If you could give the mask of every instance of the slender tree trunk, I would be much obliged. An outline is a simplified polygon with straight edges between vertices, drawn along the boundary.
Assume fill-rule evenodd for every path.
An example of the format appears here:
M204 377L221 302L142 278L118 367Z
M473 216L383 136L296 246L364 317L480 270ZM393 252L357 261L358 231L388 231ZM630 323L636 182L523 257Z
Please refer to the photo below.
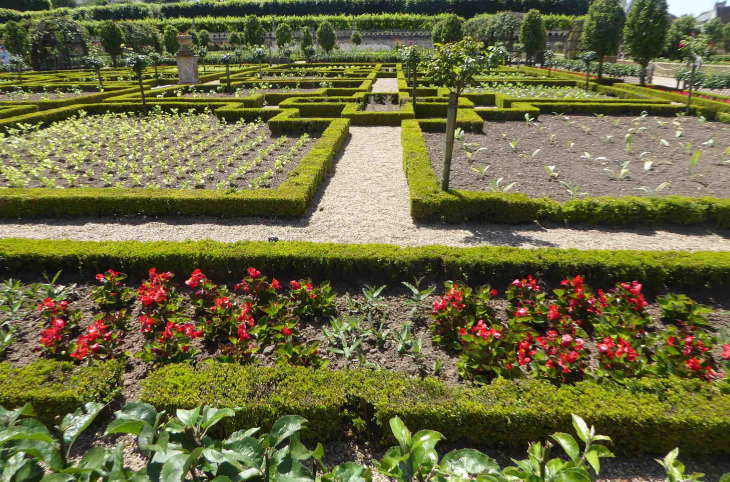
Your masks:
M692 98L694 79L696 67L696 63L693 63L691 67L690 78L689 88L686 107L685 112L686 116L690 114L691 98Z
M640 84L642 87L645 86L646 68L647 67L642 65L641 69L640 80Z
M102 77L100 71L100 69L97 69L97 73L99 84L99 85L100 92L103 92L103 84Z
M414 65L413 70L413 75L412 80L413 84L412 89L412 99L414 111L414 115L415 113L416 108L417 86L417 69Z
M157 63L154 64L155 72L155 78L158 79L159 79L158 71L158 67Z
M446 145L442 181L442 191L446 191L449 189L450 171L455 132L458 103L458 94L455 92L450 92L449 97L447 112L446 137Z
M585 89L588 90L589 88L590 73L589 66L586 66L586 74Z
M143 107L143 112L146 117L147 114L147 109L145 95L143 86L142 81L142 75L139 71L138 80L141 94Z
M601 80L602 78L602 74L604 59L603 57L600 57L599 61L598 74L598 79Z
M230 65L226 64L226 73L228 88L228 93L230 94L232 90L231 88L230 75L229 70L229 66Z
M22 62L19 62L18 65L18 81L21 82L22 82Z

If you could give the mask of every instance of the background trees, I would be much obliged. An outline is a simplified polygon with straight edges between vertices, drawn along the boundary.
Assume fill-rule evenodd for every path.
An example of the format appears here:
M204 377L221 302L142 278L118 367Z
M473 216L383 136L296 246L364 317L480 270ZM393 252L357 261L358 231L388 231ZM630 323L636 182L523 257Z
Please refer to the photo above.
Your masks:
M640 84L645 86L646 69L649 63L661 53L664 47L668 29L667 8L666 0L635 0L626 22L624 30L624 39L628 56L642 67L640 79Z
M527 62L530 63L534 62L534 58L537 53L544 51L547 39L547 33L543 23L542 16L538 10L532 9L526 15L521 25L519 35L519 40L524 46Z
M244 26L244 34L243 36L244 44L249 45L263 45L265 41L265 32L258 18L254 16L248 16Z
M163 42L165 49L170 55L174 55L178 51L180 46L177 39L178 33L177 29L170 25L169 25L164 28L163 33Z
M330 22L324 21L318 26L317 31L317 39L321 47L328 53L334 48L337 39L336 34L334 28Z
M276 36L276 41L277 45L280 49L284 48L287 44L290 45L293 43L293 32L291 27L286 23L280 23L277 27L275 32Z
M598 77L602 79L602 73L604 57L608 55L615 55L618 51L622 32L625 22L625 14L619 0L595 0L590 7L587 19L584 23L582 38L583 42L588 49L594 51L598 57L599 66L598 71Z
M99 36L101 44L105 52L110 55L114 67L118 67L118 56L123 54L123 45L125 42L123 29L116 22L110 20L103 23L99 31Z
M12 54L16 56L24 57L28 54L30 47L30 40L28 32L22 25L13 21L11 21L5 24L4 34L2 38L2 42L6 49Z
M456 15L451 15L436 24L432 30L432 39L433 43L449 43L458 41L463 38L463 33L461 20Z

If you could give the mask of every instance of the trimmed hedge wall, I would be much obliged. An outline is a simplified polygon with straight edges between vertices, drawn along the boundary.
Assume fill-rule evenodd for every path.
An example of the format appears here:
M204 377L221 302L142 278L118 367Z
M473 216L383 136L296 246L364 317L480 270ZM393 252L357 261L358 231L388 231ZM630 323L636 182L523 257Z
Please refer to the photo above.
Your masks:
M57 423L56 416L62 416L91 401L111 402L120 391L122 376L124 372L124 362L116 360L102 362L93 366L77 367L71 362L59 362L39 359L21 368L12 368L9 362L0 363L0 406L7 408L14 408L30 402L40 419L50 424Z
M370 424L370 430L383 435L388 434L388 419L398 415L412 431L427 429L440 431L450 443L483 445L492 448L525 448L530 441L546 440L550 434L570 427L571 413L580 415L601 434L611 436L616 451L631 453L639 452L663 454L678 446L683 453L702 454L730 454L730 395L721 393L714 386L694 381L666 380L631 380L626 387L609 383L601 385L588 381L558 388L545 381L514 382L499 378L492 385L478 388L450 387L433 378L422 380L389 371L344 370L334 371L290 367L275 368L209 363L196 369L186 365L171 365L152 372L142 384L141 400L172 413L178 408L192 408L203 403L219 407L241 407L234 417L224 421L227 432L259 426L268 431L279 416L298 413L309 420L305 439L320 441L337 440L352 427L352 420L359 417Z
M10 118L38 111L38 105L19 105L17 106L0 106L0 119Z
M507 284L516 277L538 274L545 282L554 284L577 273L585 275L593 285L608 286L620 281L641 280L648 292L662 292L667 289L684 290L708 289L720 290L730 284L730 252L707 252L568 250L552 248L528 249L497 247L454 248L442 246L410 247L376 244L344 244L293 242L250 242L220 243L211 241L185 242L101 242L58 240L0 239L0 277L26 277L30 274L63 270L64 276L86 279L109 268L122 271L132 277L143 278L151 267L166 271L173 271L183 278L198 267L213 278L238 280L250 265L277 276L292 275L336 282L394 282L424 276L439 282L445 279L461 279L473 283Z
M418 121L405 120L402 124L402 142L404 154L404 167L410 192L411 214L414 218L459 222L467 220L483 220L506 224L530 223L536 220L545 219L560 222L564 221L613 225L655 223L688 224L707 222L730 228L730 198L668 196L664 197L613 197L585 198L562 203L546 197L534 199L519 193L499 193L456 190L441 191L437 177L432 168L428 150Z

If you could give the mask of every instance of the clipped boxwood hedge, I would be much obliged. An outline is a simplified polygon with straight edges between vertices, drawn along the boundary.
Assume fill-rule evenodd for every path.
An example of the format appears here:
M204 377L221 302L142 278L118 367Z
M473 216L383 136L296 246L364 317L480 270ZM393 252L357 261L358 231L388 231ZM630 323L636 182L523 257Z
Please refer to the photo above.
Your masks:
M30 402L40 419L48 423L57 423L56 416L62 416L89 401L111 402L120 391L121 379L124 372L124 362L116 360L102 362L93 366L77 367L71 362L61 362L39 359L21 368L12 368L9 362L0 363L0 406L7 408L14 408Z
M528 223L542 219L560 222L567 221L571 222L618 225L627 224L653 223L690 224L707 222L730 228L730 198L668 196L664 197L613 197L583 198L562 203L546 197L532 198L520 193L501 193L455 190L441 191L437 177L432 168L429 153L422 135L422 120L405 120L402 124L402 140L405 171L410 193L411 214L414 218L459 222L467 220L482 220L507 224Z
M283 277L289 275L349 283L384 281L391 284L417 277L426 277L439 283L446 279L460 279L474 284L489 283L498 287L527 274L539 275L546 283L557 284L560 280L580 274L585 275L592 285L609 286L621 281L640 280L648 292L664 292L668 289L679 290L719 290L730 283L730 252L700 252L609 250L569 250L553 248L529 249L485 246L470 248L459 248L442 246L406 247L378 244L343 244L296 242L267 243L254 241L225 243L211 241L159 242L113 241L104 242L57 240L1 239L0 244L0 277L26 277L30 274L63 270L64 277L77 277L88 280L98 273L110 268L124 272L135 278L144 278L151 267L177 273L179 277L186 277L197 267L213 278L238 280L248 267L253 266L265 273Z
M300 414L309 420L306 438L315 441L335 440L352 427L352 421L358 418L370 423L370 430L381 435L388 433L388 420L395 415L401 417L412 432L428 428L441 432L449 442L481 445L494 448L523 448L531 441L546 440L552 432L568 430L571 412L580 415L600 433L611 436L618 452L643 452L663 454L678 446L683 453L706 454L730 454L730 395L722 393L715 387L695 381L634 379L625 387L608 383L601 385L588 381L558 388L547 382L534 380L517 382L499 379L491 385L478 388L450 387L435 379L420 380L390 371L344 370L340 371L314 370L297 367L272 368L210 363L196 369L186 365L171 365L152 372L142 383L142 400L168 412L204 404L220 407L241 407L234 418L227 419L225 427L228 432L258 426L268 430L277 418L286 414Z

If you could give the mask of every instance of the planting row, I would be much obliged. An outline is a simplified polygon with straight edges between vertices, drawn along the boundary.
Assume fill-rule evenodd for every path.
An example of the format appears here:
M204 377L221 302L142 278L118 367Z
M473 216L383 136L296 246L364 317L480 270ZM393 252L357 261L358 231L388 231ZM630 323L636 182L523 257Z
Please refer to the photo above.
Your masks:
M654 307L644 300L641 283L620 283L610 290L591 290L580 276L565 280L549 297L543 285L532 277L514 281L499 300L497 291L486 285L473 290L460 283L447 282L443 296L435 297L436 286L423 287L418 283L403 283L405 292L395 297L385 297L386 287L364 286L361 295L337 295L327 282L318 286L305 279L285 281L269 279L252 267L233 289L215 283L199 270L195 270L182 287L174 285L172 273L152 271L136 290L124 286L125 276L112 270L97 275L98 287L81 288L50 283L26 286L10 280L3 283L0 304L5 314L2 339L9 360L18 366L32 362L34 351L47 358L92 362L132 355L144 362L166 363L213 357L224 362L293 365L340 368L377 366L424 375L437 375L454 384L460 378L480 384L488 383L494 378L543 378L558 384L575 382L585 378L678 377L711 381L721 379L724 360L730 360L730 340L725 332L729 314L699 305L686 296L670 294L659 297Z
M21 125L19 129L9 129L9 135L0 146L0 186L16 188L132 187L193 189L198 188L214 188L228 191L262 187L276 187L286 179L286 174L297 166L311 140L307 133L297 139L284 136L273 136L263 122L225 124L212 114L176 113L165 114L160 111L145 118L125 113L88 116L81 110L78 115L44 129L29 125Z

